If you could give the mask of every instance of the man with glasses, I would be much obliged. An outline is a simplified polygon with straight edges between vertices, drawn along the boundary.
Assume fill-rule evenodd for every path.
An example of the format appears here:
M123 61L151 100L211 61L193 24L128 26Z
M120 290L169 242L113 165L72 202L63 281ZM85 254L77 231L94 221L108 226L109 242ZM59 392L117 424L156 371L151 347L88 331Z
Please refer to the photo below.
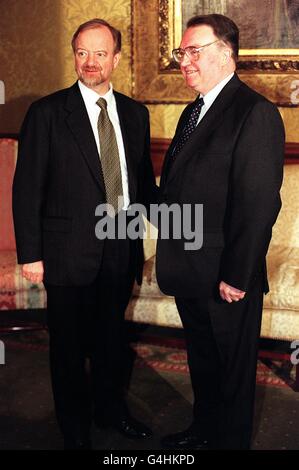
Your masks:
M213 14L194 17L189 20L179 48L173 51L173 57L178 62L186 83L197 95L195 101L187 106L180 117L174 138L166 155L161 178L160 201L167 204L189 204L192 210L198 204L203 204L203 247L198 250L187 250L184 239L158 239L157 254L157 277L161 290L168 295L173 295L185 330L189 367L194 395L193 420L188 430L167 436L162 441L162 447L180 449L200 448L249 449L251 441L258 343L262 311L263 293L268 291L265 257L271 238L271 230L279 212L281 204L279 192L282 180L284 152L284 127L277 108L265 98L241 82L235 72L238 55L238 29L234 22L223 15Z

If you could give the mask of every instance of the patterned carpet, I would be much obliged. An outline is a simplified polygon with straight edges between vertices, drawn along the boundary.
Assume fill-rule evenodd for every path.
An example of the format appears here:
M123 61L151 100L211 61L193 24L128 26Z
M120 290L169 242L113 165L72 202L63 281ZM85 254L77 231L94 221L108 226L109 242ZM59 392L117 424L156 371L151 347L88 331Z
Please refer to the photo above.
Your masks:
M159 371L188 374L187 356L184 341L176 339L164 338L161 340L154 337L147 337L145 336L140 343L131 344L137 354L137 358L134 366L141 367L147 366ZM280 354L261 351L257 371L257 384L264 385L282 387L293 387L295 378L295 369L291 364L286 354L283 354L283 359L278 358Z
M136 354L134 366L140 368L148 367L156 371L173 374L189 374L184 340L180 338L161 337L146 335L140 335L138 342L135 341L129 344ZM276 352L260 351L257 372L257 384L261 385L277 387L287 387L294 388L295 368L291 366L289 359L287 354L283 354L282 358ZM39 331L22 333L12 336L10 335L5 338L5 344L6 348L14 350L41 351L46 352L48 349L48 335L44 329Z

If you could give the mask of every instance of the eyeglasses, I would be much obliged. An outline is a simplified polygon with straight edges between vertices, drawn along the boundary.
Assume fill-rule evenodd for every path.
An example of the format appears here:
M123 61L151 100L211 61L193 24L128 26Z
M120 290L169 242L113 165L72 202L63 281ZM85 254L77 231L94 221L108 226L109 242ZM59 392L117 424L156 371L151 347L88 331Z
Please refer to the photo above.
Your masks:
M203 49L217 42L220 40L216 40L212 42L199 47L191 46L184 48L186 49L180 48L174 49L172 52L173 57L175 61L179 63L183 62L185 54L186 54L188 58L192 61L197 61Z

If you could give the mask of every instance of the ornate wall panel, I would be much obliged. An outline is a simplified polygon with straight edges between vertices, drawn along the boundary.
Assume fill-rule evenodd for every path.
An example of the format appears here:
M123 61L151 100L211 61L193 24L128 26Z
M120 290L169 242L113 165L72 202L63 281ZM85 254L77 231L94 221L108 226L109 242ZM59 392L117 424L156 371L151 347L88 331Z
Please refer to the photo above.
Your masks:
M173 104L165 105L154 105L146 104L150 112L151 122L151 135L156 138L172 138L174 134L179 117L186 105L177 105Z
M1 59L0 78L5 84L5 104L0 106L0 132L18 132L22 120L25 112L31 102L39 97L49 93L62 85L61 75L62 64L59 47L60 41L59 13L58 2L54 0L32 0L28 1L18 0L0 0L0 53Z
M245 0L233 1L209 2L173 0L132 0L133 38L133 91L136 98L149 105L152 119L152 132L154 137L172 137L180 108L173 105L187 104L194 98L194 94L186 87L178 69L171 57L171 50L179 44L182 27L182 13L193 4L191 10L196 9L201 5L205 4L209 10L204 13L211 12L224 5L229 5L234 8L240 7ZM299 59L298 48L292 49L297 45L292 41L293 37L289 32L285 42L285 49L241 49L238 70L241 78L253 88L267 97L278 105L285 120L287 139L294 142L299 141ZM275 3L277 12L267 11L266 7L257 2L251 2L258 11L262 5L265 16L273 14L277 20L281 14L279 2ZM264 31L264 38L270 40L266 47L278 47L270 41L271 36L268 31ZM246 15L244 21L247 25L249 34L254 29L255 23L251 28ZM273 31L275 37L281 38L280 31ZM241 21L242 32L245 28ZM293 26L290 31L295 34ZM253 15L257 22L261 21ZM270 27L274 27L275 21Z

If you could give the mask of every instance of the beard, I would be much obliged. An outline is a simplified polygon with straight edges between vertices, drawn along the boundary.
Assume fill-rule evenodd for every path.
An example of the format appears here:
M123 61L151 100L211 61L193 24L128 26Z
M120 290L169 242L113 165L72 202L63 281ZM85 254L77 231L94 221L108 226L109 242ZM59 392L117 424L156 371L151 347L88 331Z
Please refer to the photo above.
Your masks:
M88 87L95 87L100 85L105 81L102 76L101 71L97 70L81 70L80 72L77 70L78 77L81 82ZM98 75L93 77L91 77L88 75L88 71L94 71L98 72Z

